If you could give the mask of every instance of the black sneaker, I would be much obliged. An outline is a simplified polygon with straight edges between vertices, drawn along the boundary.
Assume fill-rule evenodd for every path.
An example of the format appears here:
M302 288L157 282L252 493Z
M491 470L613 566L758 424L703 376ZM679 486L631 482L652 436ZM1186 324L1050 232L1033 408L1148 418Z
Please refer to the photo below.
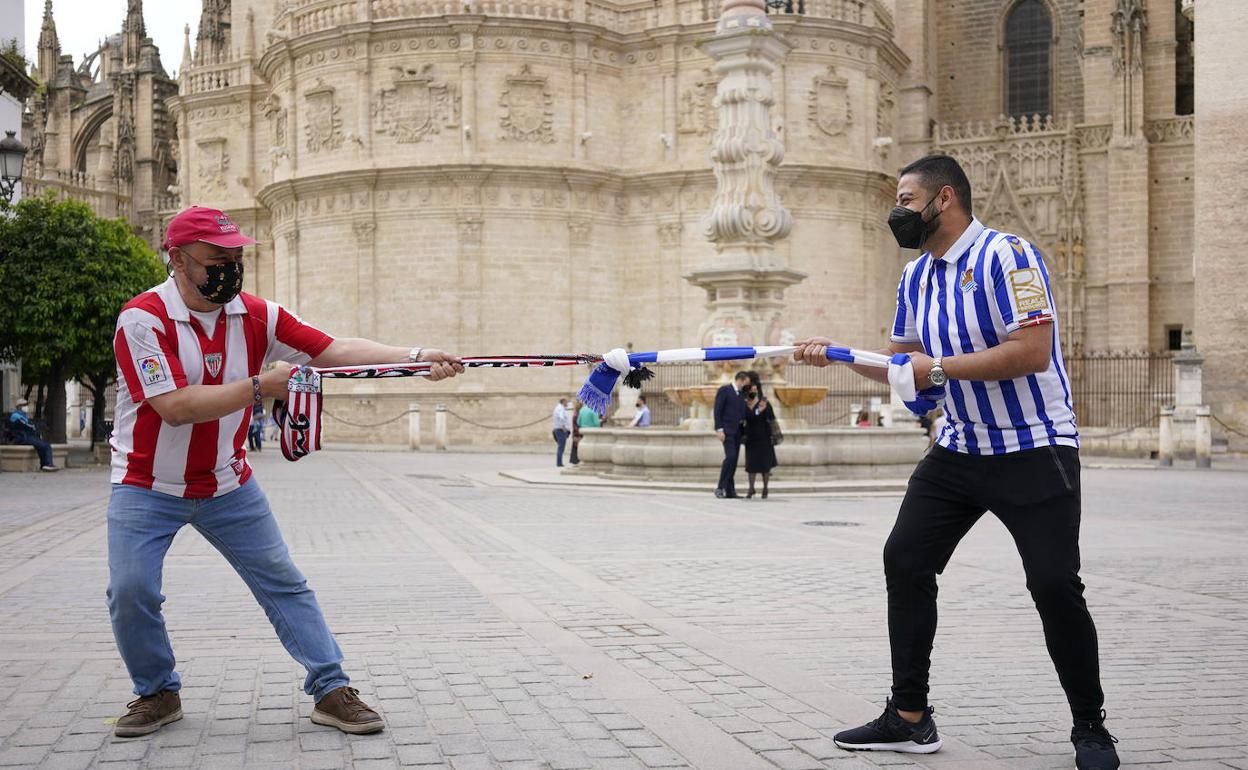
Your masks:
M910 723L899 716L890 698L882 715L864 726L840 732L834 736L834 743L841 748L851 750L868 750L926 754L938 751L942 746L932 715L933 709L928 707L919 723Z
M1101 710L1101 719L1094 721L1076 721L1072 729L1071 740L1075 748L1076 767L1080 770L1117 770L1121 764L1114 745L1118 740L1104 728L1105 711Z

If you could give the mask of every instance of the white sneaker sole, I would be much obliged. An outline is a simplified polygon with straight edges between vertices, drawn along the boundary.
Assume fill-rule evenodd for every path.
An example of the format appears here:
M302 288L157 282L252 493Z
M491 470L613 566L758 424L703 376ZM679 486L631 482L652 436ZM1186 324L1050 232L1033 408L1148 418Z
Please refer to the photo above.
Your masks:
M939 739L930 744L918 744L912 741L888 743L850 744L834 740L835 745L842 749L858 751L890 751L902 753L927 754L934 753L941 749L943 742Z
M368 734L380 731L385 727L384 721L380 719L374 722L358 723L349 723L318 710L314 709L310 717L312 722L316 724L333 727L350 734Z
M124 738L135 737L139 737L153 733L160 729L164 726L171 723L183 719L183 714L181 708L164 717L156 722L144 726L128 727L115 727L114 732L115 736Z

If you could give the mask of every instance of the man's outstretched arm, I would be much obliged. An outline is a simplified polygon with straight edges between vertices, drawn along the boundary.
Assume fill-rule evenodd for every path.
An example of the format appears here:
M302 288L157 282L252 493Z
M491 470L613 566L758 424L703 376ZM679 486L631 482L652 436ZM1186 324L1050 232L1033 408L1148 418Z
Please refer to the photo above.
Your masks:
M813 337L793 343L799 348L794 354L794 361L802 361L817 367L828 366L835 362L828 359L826 353L828 347L844 347L825 337ZM871 380L887 384L888 369L850 364L850 368L857 373ZM897 353L920 353L924 350L919 343L904 343L890 342L888 348L874 351L881 354L890 356ZM923 370L925 375L930 366L930 361L927 369Z
M329 346L310 362L313 367L345 366L407 362L411 348L406 348L386 345L363 338L340 338L334 340ZM434 381L453 376L464 371L460 358L435 348L422 348L418 361L434 363L429 378Z

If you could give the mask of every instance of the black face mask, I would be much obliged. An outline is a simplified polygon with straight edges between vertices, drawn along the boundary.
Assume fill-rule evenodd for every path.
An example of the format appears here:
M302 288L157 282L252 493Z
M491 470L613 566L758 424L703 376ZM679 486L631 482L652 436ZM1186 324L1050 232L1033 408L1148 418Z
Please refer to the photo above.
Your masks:
M929 208L939 194L936 195L921 209L917 211L903 206L897 206L892 209L888 218L888 223L898 243L902 248L917 249L922 248L928 236L939 227L939 212L929 221L925 221L922 213Z
M196 287L203 297L213 303L223 305L231 301L241 292L244 270L242 261L205 266L207 277L204 283Z

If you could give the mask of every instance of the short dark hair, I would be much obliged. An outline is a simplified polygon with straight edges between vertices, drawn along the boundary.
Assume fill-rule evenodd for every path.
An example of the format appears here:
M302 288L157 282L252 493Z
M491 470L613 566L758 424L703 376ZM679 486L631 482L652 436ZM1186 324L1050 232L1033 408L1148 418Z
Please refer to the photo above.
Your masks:
M642 403L646 403L646 399L644 395L639 395L637 398L638 402Z
M750 379L749 372L743 370L737 372L734 376L734 381L737 381L745 379L746 380Z
M898 178L914 173L921 179L923 187L933 194L945 186L951 186L966 215L972 215L972 195L970 183L963 169L955 159L947 155L937 154L926 156L910 163L899 172Z

